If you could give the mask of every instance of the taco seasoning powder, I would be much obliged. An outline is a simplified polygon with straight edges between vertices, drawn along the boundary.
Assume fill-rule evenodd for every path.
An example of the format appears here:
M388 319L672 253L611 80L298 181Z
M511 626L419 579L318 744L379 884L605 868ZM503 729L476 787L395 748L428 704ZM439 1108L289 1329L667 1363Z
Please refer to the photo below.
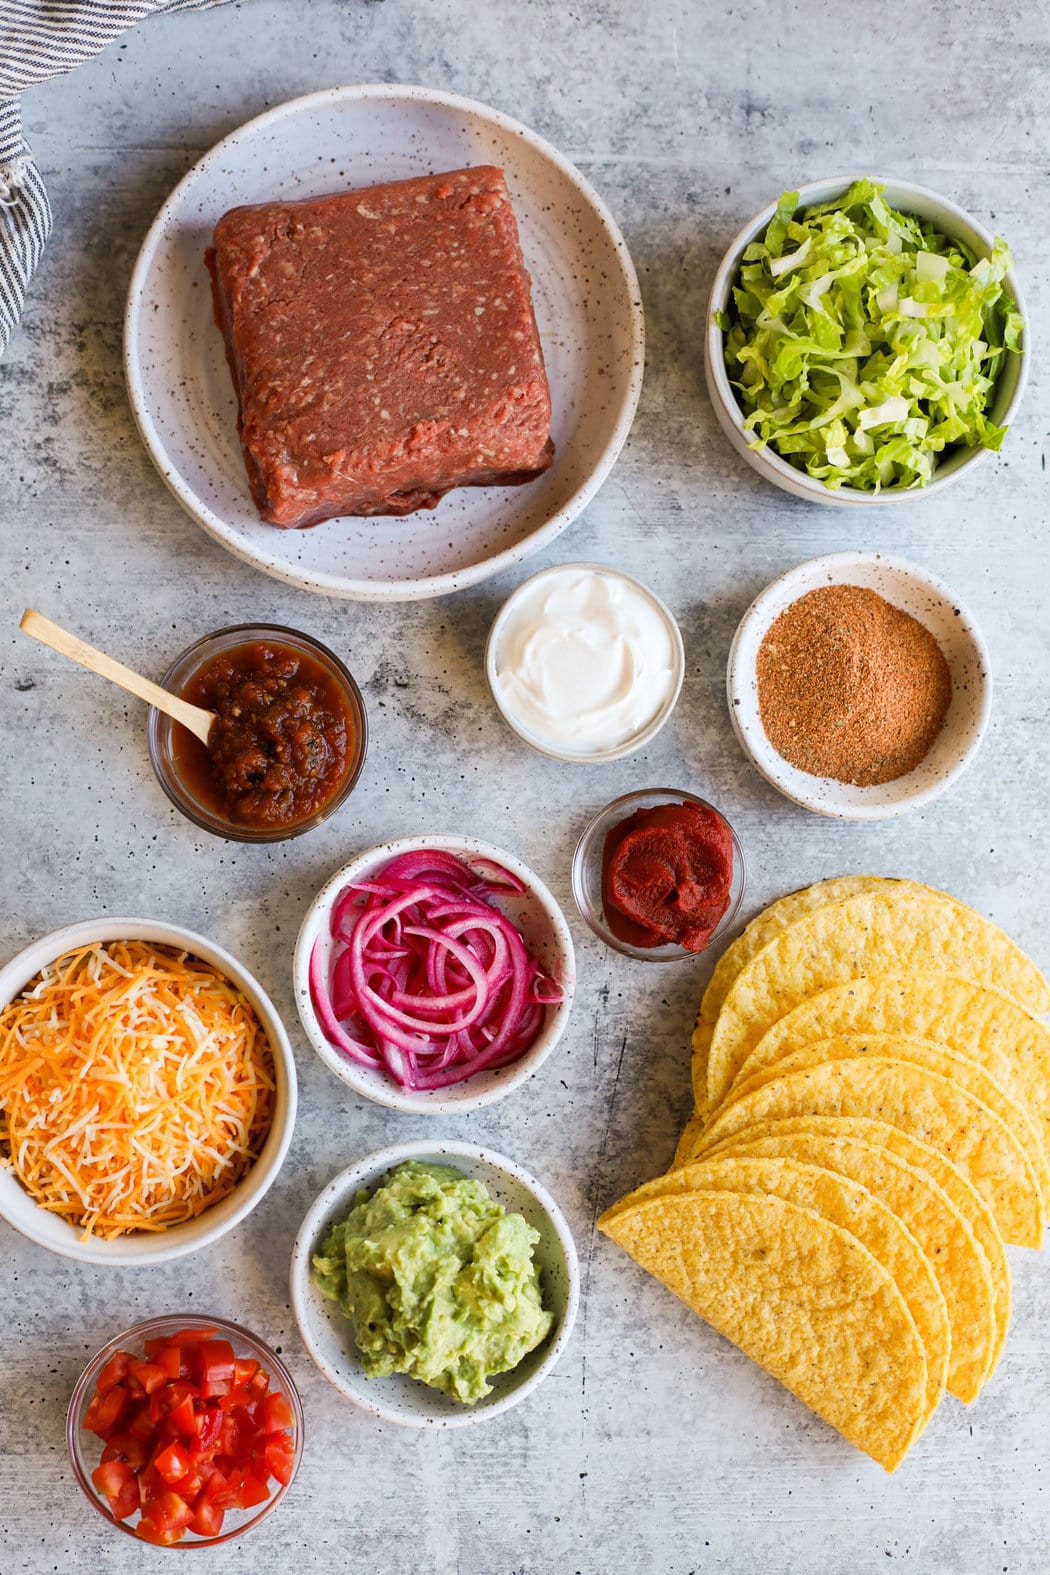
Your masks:
M922 624L869 589L843 584L814 589L794 602L771 624L757 655L758 698L762 725L771 744L786 760L807 773L859 786L878 785L906 775L926 756L942 728L953 688L946 658L932 635Z

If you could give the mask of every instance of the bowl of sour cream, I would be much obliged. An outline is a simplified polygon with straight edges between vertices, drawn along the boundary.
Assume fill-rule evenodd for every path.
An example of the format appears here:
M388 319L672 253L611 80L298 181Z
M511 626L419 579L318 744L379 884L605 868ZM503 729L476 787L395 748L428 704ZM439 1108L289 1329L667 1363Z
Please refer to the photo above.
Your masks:
M525 580L504 603L492 626L486 647L486 675L498 710L515 733L540 753L569 763L594 764L617 760L645 746L658 733L675 707L683 682L685 663L681 632L669 608L643 583L611 566L585 562L553 566Z

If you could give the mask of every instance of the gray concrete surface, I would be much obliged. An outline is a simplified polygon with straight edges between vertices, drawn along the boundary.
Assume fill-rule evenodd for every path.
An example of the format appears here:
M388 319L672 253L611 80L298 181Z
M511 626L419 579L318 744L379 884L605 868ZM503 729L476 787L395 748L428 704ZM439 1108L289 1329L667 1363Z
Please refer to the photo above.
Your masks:
M3 957L57 924L96 913L142 912L195 924L234 949L272 991L292 1030L302 1080L299 1125L286 1167L264 1205L224 1243L172 1268L102 1274L49 1257L0 1224L0 1570L125 1573L175 1558L119 1538L82 1501L64 1456L63 1410L82 1361L104 1338L152 1311L211 1308L246 1322L285 1351L303 1391L309 1434L304 1468L284 1506L255 1536L193 1563L206 1572L352 1571L367 1575L684 1575L693 1571L837 1575L900 1569L919 1575L1034 1575L1050 1564L1050 1295L1044 1258L1016 1252L1014 1325L999 1373L970 1411L949 1400L895 1478L865 1461L592 1231L600 1207L667 1164L689 1105L688 1031L709 962L650 969L605 951L571 912L569 856L587 815L626 788L662 782L700 790L730 816L748 853L748 915L779 893L829 874L858 871L916 876L976 904L1048 963L1048 543L1046 531L1048 51L1045 8L1006 3L732 5L419 0L252 2L153 22L74 76L26 96L26 125L53 194L57 225L22 328L0 370ZM641 277L649 332L648 374L633 438L587 514L535 564L603 558L647 579L681 617L689 675L676 716L645 754L601 769L561 767L527 752L498 720L480 666L487 625L519 574L445 601L390 609L339 604L283 587L227 556L178 510L141 449L124 396L120 352L123 298L136 249L167 190L216 139L264 107L320 86L367 79L418 81L473 94L534 125L587 173L623 225ZM438 1127L444 1135L487 1141L536 1171L568 1210L584 1264L585 1304L570 1352L542 1391L500 1423L442 1438L380 1428L346 1405L311 1368L293 1327L285 1279L291 1242L310 1198L351 1159L424 1127L348 1097L311 1052L293 1017L289 957L299 920L316 887L357 848L404 831L471 829L531 861L567 907L578 946L581 988L571 1031L537 1078L506 1104ZM802 506L760 484L720 436L702 390L701 317L707 282L736 227L787 184L841 171L899 173L945 192L1010 239L1027 289L1037 353L1027 398L1003 454L941 497L871 516ZM775 573L827 549L881 545L945 575L980 618L995 660L995 720L977 764L951 794L920 815L867 828L821 821L779 799L743 760L724 713L724 665L733 628L750 599ZM312 836L267 851L198 836L166 803L147 765L144 710L19 637L16 618L31 604L155 674L193 637L232 619L272 618L311 631L344 654L366 689L374 740L362 783L345 811Z

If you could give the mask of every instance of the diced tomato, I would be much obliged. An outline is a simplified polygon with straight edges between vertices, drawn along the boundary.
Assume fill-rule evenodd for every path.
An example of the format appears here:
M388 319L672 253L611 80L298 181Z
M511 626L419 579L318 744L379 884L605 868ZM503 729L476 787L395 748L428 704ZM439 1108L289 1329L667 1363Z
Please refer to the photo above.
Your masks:
M193 1517L189 1523L189 1529L204 1537L215 1537L221 1532L225 1511L212 1500L202 1497L195 1502Z
M148 1517L159 1530L177 1529L181 1530L188 1525L193 1515L193 1508L179 1494L168 1487L151 1504Z
M223 1410L217 1405L207 1405L196 1414L198 1443L201 1452L213 1450L217 1446L222 1430L224 1418Z
M93 1477L97 1488L121 1520L140 1510L136 1533L145 1541L166 1547L179 1540L189 1525L199 1536L212 1537L220 1533L226 1508L254 1508L270 1498L270 1479L286 1485L294 1468L293 1413L283 1393L269 1393L271 1379L254 1358L237 1358L230 1342L211 1329L181 1331L171 1338L145 1341L143 1358L119 1351L106 1362L85 1415L85 1424L102 1438L105 1447Z
M290 1404L282 1392L278 1391L267 1396L263 1404L261 1427L263 1432L267 1434L281 1432L292 1428L294 1419Z
M285 1486L291 1481L295 1460L295 1447L291 1438L286 1434L277 1434L266 1439L264 1450L265 1463L269 1473Z
M169 1412L165 1420L167 1425L176 1433L185 1438L194 1439L198 1437L198 1414L195 1409L192 1396L187 1395Z
M140 1470L138 1474L138 1483L140 1507L144 1513L149 1513L154 1502L167 1490L167 1485L156 1470L154 1465L150 1464Z
M149 1543L161 1546L171 1546L180 1540L182 1535L182 1528L171 1528L162 1530L147 1517L142 1516L134 1528L134 1532L136 1536Z
M259 1370L259 1363L253 1359L235 1359L234 1370L234 1386L239 1387L249 1384Z
M152 1395L164 1385L169 1382L169 1375L162 1365L144 1361L133 1361L130 1370L131 1377L139 1384L147 1395Z
M205 1341L200 1347L200 1393L203 1398L218 1397L227 1394L233 1383L235 1368L235 1360L232 1347L228 1341L220 1339Z
M110 1357L101 1370L97 1379L95 1392L96 1396L104 1395L117 1384L124 1380L130 1367L132 1359L129 1353L121 1350L116 1352Z
M240 1484L237 1501L241 1507L247 1509L264 1502L270 1497L270 1490L268 1484L263 1482L253 1472L245 1470Z
M152 1402L146 1399L134 1411L129 1414L125 1431L133 1438L143 1443L148 1444L152 1441L156 1425L152 1417L151 1410Z
M219 1404L223 1411L234 1410L242 1407L252 1416L259 1403L259 1397L255 1389L249 1385L232 1387L229 1392L219 1397Z
M237 1503L238 1493L237 1485L231 1481L229 1475L216 1467L206 1484L204 1490L204 1498L218 1507L226 1508Z
M167 1383L150 1397L150 1413L154 1424L158 1424L187 1398L196 1399L197 1392L192 1384L185 1380Z
M167 1484L173 1485L181 1481L190 1470L190 1459L186 1450L177 1443L171 1443L156 1456L153 1463L157 1471Z
M178 1380L182 1375L182 1354L180 1348L176 1346L165 1344L151 1360L163 1369L170 1380Z
M139 1508L139 1492L135 1472L125 1463L113 1460L99 1465L92 1473L92 1480L96 1488L109 1502L110 1507L116 1519L125 1519Z
M118 1382L103 1395L96 1394L89 1404L84 1417L84 1427L107 1441L123 1417L128 1406L130 1398L128 1390L123 1383Z
M101 1460L103 1464L113 1461L123 1461L134 1471L140 1469L148 1460L148 1452L144 1442L135 1438L130 1433L121 1433L113 1436L103 1450Z

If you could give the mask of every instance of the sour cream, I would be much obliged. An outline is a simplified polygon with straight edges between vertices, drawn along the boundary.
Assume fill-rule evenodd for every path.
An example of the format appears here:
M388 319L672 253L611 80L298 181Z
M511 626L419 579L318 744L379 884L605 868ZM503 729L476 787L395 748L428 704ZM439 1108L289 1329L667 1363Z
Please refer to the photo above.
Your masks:
M626 753L647 740L668 715L679 690L684 666L680 634L668 609L640 583L608 567L578 563L545 571L523 584L504 607L493 630L488 666L495 699L511 725L541 748L561 757L580 760Z

